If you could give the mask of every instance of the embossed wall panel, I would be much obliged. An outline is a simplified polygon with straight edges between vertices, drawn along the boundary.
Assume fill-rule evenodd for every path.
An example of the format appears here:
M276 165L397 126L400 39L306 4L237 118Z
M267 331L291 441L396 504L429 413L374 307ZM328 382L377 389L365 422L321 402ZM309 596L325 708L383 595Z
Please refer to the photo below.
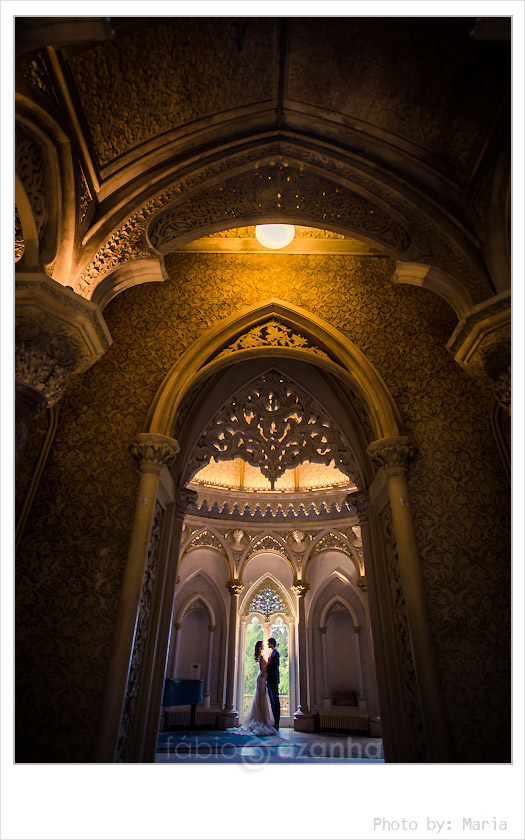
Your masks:
M481 130L485 129L500 106L500 85L506 85L509 62L504 49L488 64L485 46L469 38L473 25L472 19L431 18L427 19L335 18L317 20L314 32L308 19L294 19L291 25L288 94L289 99L342 113L350 119L355 118L376 132L391 132L393 143L400 137L430 151L461 170L466 168Z
M435 634L443 686L454 742L461 760L505 760L508 686L506 681L509 535L508 488L491 428L491 392L482 382L469 378L443 347L456 324L452 310L428 290L390 283L395 264L388 259L308 256L171 254L166 257L167 282L133 287L109 303L104 314L114 342L98 363L72 382L61 401L60 423L19 552L17 616L20 638L17 693L23 737L19 760L89 760L127 550L139 477L127 445L143 428L149 405L169 368L188 346L211 326L240 309L275 297L313 312L343 332L369 358L397 401L407 432L421 453L409 471L409 484L432 626Z
M115 41L96 46L70 58L68 64L83 107L99 163L103 165L158 135L220 112L259 102L276 96L275 23L269 19L239 21L201 17L189 18L150 20L150 25L128 34L118 29Z

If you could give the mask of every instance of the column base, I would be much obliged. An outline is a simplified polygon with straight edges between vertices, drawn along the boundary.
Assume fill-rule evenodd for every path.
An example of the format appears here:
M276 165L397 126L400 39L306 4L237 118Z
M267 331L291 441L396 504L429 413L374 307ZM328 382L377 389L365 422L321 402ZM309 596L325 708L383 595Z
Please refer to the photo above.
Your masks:
M297 710L294 715L294 731L305 732L314 732L314 716L310 711L304 712L301 710Z
M220 711L217 715L217 725L219 730L223 731L229 728L239 726L239 713L235 709L227 711L225 710Z

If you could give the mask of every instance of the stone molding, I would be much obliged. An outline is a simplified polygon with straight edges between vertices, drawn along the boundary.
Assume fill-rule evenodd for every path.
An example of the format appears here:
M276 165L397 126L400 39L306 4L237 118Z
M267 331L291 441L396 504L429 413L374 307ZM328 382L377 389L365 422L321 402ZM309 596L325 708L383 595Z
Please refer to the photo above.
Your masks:
M368 448L367 452L377 469L384 467L388 476L392 476L405 474L408 466L409 460L415 455L416 451L415 446L409 442L408 436L399 438L388 438L371 443Z
M42 272L29 272L22 269L16 272L15 289L15 307L16 341L35 348L36 352L41 345L47 353L48 346L57 346L57 362L67 369L68 373L75 374L85 371L104 354L113 341L98 306L76 294L72 290L61 285Z
M159 472L163 466L169 467L180 450L179 444L173 439L160 435L140 433L130 446L130 450L135 457L139 460L141 471L150 471Z
M494 380L498 377L487 371L487 358L495 347L508 345L510 358L511 298L511 293L509 289L475 306L461 319L446 346L450 353L459 364L473 376L487 374Z

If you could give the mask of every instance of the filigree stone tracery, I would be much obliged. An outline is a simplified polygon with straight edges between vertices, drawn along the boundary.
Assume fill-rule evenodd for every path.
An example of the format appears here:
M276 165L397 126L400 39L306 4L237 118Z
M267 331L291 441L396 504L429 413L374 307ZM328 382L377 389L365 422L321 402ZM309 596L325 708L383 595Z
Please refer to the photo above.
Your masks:
M328 354L311 344L307 338L295 332L290 328L273 319L264 323L257 325L240 337L217 355L218 359L236 352L263 346L286 347L286 348L306 350L328 360Z
M258 467L274 488L276 480L287 470L307 460L328 465L332 462L354 481L358 473L354 460L340 433L312 398L299 388L275 371L265 375L242 390L222 407L204 434L196 448L188 470L188 479L213 457L216 461L242 458L253 466Z
M282 612L286 613L286 606L282 599L273 586L266 584L253 595L248 608L248 612L257 612L261 613L267 618L276 613Z

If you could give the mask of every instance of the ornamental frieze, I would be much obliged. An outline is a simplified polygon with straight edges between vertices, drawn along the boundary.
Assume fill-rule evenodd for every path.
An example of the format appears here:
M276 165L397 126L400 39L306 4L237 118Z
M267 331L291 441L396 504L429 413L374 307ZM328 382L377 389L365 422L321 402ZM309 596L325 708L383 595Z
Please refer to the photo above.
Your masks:
M219 359L239 351L260 347L282 347L305 350L325 359L330 360L328 354L310 343L308 339L275 320L271 319L263 324L255 326L218 354L215 358Z

